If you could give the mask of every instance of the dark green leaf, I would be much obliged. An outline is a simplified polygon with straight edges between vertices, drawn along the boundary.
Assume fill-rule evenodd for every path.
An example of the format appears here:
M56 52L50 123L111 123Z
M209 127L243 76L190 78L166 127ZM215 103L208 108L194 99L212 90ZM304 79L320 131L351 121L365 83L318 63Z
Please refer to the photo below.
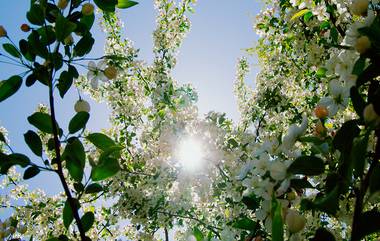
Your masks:
M71 120L69 124L69 133L72 134L82 129L84 129L88 121L90 116L88 112L78 112Z
M28 41L27 41L23 39L19 41L19 47L22 54L26 59L30 61L34 61L35 59L35 55L32 54L30 50L30 47Z
M296 159L288 168L288 172L292 174L299 174L311 176L316 175L322 174L323 173L325 169L325 165L322 159L319 158L315 156L301 156Z
M34 154L38 156L42 156L42 142L38 134L33 131L29 130L28 132L24 134L24 139L27 144Z
M74 218L73 215L72 209L71 209L69 201L67 200L64 205L63 212L63 220L64 226L68 229Z
M23 154L17 153L13 153L9 155L8 156L12 163L14 163L16 165L20 165L21 167L25 167L31 163L29 158Z
M123 9L129 8L138 4L139 3L134 1L128 0L118 0L118 2L117 7Z
M366 59L366 58L361 56L356 62L353 68L352 74L355 75L359 76L363 71L365 67Z
M107 150L107 149L116 145L114 141L112 139L105 135L101 133L91 133L85 138L93 144L98 148L102 150Z
M339 208L339 192L340 188L339 185L336 185L334 189L330 192L323 196L317 197L314 202L314 204L315 208L319 210L327 213L333 215L335 215Z
M352 143L354 138L359 135L360 131L359 127L357 125L357 121L355 120L351 120L346 122L345 122L335 135L333 142L334 147L342 152L346 151L349 153L351 149Z
M364 117L363 116L363 112L366 105L365 101L359 93L358 89L354 86L350 88L350 95L352 103L356 113L357 113L360 118Z
M3 45L3 49L8 53L14 57L19 58L21 57L21 55L19 51L18 51L12 44L6 43L4 44Z
M239 229L242 229L251 231L255 231L257 226L257 223L250 219L246 217L243 217L236 221L232 224L232 227Z
M378 191L380 191L380 166L378 165L376 165L372 173L371 172L370 181L369 187L371 195L372 194Z
M44 13L40 5L34 4L32 5L31 6L30 11L28 11L26 16L30 23L37 25L43 25L45 21L44 22L45 15L44 17Z
M89 15L83 15L80 20L80 24L81 22L85 27L86 25L87 30L90 30L92 27L95 19L95 15L93 14Z
M63 71L60 76L58 85L57 86L61 97L63 98L64 96L70 88L71 87L73 82L73 78L68 71Z
M97 183L94 183L90 184L90 185L86 187L85 192L85 193L89 194L96 193L103 191L103 187L99 184Z
M2 142L6 143L6 140L4 135L1 131L0 134L0 142Z
M70 140L69 141L65 148L64 152L62 156L63 159L66 160L66 166L71 176L75 181L79 182L82 180L84 172L85 162L86 155L85 154L84 148L82 144L79 139L75 138L74 138Z
M35 112L35 113L28 117L28 122L32 125L34 126L41 131L46 133L53 134L52 122L51 119L50 115L45 113L39 112Z
M108 12L113 12L115 11L115 7L118 2L117 0L94 0L95 4L102 10Z
M335 241L335 238L333 234L324 228L317 229L315 236L309 241Z
M352 240L363 240L364 237L370 234L375 233L380 231L380 221L379 223L380 217L380 212L376 210L373 210L362 213L358 222L358 226L357 231L358 229L357 235L356 237L352 237Z
M247 208L251 210L255 210L259 207L260 203L258 198L252 194L249 196L243 196L242 201L247 207Z
M351 157L353 162L354 174L355 177L362 177L363 172L366 161L367 148L369 139L369 135L367 133L365 136L354 140L353 147L351 151Z
M39 168L35 166L30 166L32 167L27 168L24 173L23 178L24 179L26 180L32 178L37 175L39 174L40 170Z
M82 222L84 231L86 232L90 230L94 222L95 218L93 212L87 212L82 216L81 221Z
M95 41L90 34L85 34L87 35L83 36L75 46L74 49L74 55L80 57L85 55L89 53L90 52Z
M55 32L57 40L63 42L66 37L67 37L76 29L77 25L74 23L65 18L62 14L59 13L56 20L55 29L56 30Z
M117 159L109 158L103 158L99 163L99 164L92 168L91 177L93 181L100 181L108 178L115 175L120 169L120 167Z
M16 93L21 86L22 84L22 78L19 76L13 76L6 80L0 82L0 102L4 101L6 99Z
M314 188L310 182L305 179L291 179L290 182L290 187L291 187L297 190L301 190L307 188Z

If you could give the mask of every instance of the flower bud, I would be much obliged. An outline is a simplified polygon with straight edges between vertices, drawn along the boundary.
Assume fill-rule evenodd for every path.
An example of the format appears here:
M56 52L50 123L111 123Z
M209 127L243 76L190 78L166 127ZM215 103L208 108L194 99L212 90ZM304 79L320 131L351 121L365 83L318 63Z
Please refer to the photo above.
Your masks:
M86 16L92 15L94 12L94 5L90 3L86 3L82 5L82 14Z
M115 67L111 66L107 67L104 71L104 75L109 79L115 79L117 76L117 69Z
M90 112L90 106L88 102L84 100L78 100L75 105L74 108L76 112Z
M58 4L57 5L58 8L62 10L64 10L68 5L68 0L59 0Z
M21 234L25 234L27 230L27 227L24 225L20 225L17 229L17 231Z
M294 191L290 191L292 192L288 192L286 197L288 201L292 201L296 199L297 195L298 194Z
M371 103L365 107L363 112L363 116L365 123L369 124L373 124L378 125L380 122L380 116L375 112L374 105Z
M354 0L350 7L351 12L355 15L362 16L366 16L367 14L368 9L369 5L369 0Z
M368 37L366 36L362 36L357 39L355 44L355 48L358 53L363 54L371 47L371 43Z
M321 121L317 121L319 122L316 125L315 130L315 134L318 136L322 137L326 135L327 133L326 127L325 127Z
M289 209L287 213L286 218L285 220L289 230L292 233L296 233L300 231L304 228L306 223L306 219L295 210L293 210Z
M0 26L0 39L2 37L6 37L7 36L7 32L5 28L1 25Z
M29 25L24 23L24 24L21 25L20 28L23 32L29 32L30 30L30 26Z
M317 118L323 119L327 117L329 113L327 108L324 106L319 105L314 109L314 113Z
M270 174L273 179L278 181L281 180L285 179L286 175L286 172L287 168L284 163L283 163L280 161L275 161L275 162L271 164L270 169Z
M16 228L12 226L9 227L9 231L12 235L13 234L16 232Z
M64 40L64 44L69 46L73 44L74 42L74 40L71 34L67 36Z

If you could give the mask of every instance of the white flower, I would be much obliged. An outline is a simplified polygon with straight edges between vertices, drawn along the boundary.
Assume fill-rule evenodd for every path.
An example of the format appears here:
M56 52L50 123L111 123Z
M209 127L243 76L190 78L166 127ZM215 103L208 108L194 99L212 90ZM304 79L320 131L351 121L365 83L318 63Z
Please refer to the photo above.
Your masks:
M300 137L306 130L308 124L308 120L306 116L304 114L302 122L300 126L298 126L295 124L291 125L289 128L287 135L286 134L283 138L281 147L282 151L288 153L295 143L298 137Z
M106 67L106 62L104 61L99 61L97 65L92 61L91 60L88 64L88 70L87 77L90 82L91 82L91 86L93 89L97 89L99 83L99 79L101 81L106 81L107 79L105 75L104 74L104 70Z
M329 93L330 95L321 99L319 104L324 106L328 109L330 118L331 117L336 115L336 114L339 110L343 110L347 107L349 99L349 89L347 86L343 86L336 80L332 80L329 84Z
M271 177L277 181L279 181L285 179L287 171L287 167L286 166L283 162L279 161L276 161L272 163L270 167L270 173Z

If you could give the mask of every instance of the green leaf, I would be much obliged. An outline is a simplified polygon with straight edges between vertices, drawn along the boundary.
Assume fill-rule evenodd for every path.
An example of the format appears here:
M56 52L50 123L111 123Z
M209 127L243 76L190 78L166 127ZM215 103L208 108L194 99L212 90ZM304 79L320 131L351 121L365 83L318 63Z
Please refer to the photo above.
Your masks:
M108 178L115 175L120 169L120 167L117 159L111 158L105 158L101 160L100 160L99 164L92 168L91 177L93 181L100 181Z
M39 168L35 166L30 166L32 167L27 168L24 173L23 178L24 179L26 180L32 178L40 173L40 169Z
M317 197L314 202L314 206L319 210L327 213L333 215L335 215L337 211L339 208L339 198L340 186L338 185L336 185L332 191L323 196Z
M363 112L366 105L365 101L359 93L358 89L354 86L350 88L350 95L352 103L356 113L362 118L363 116Z
M85 55L88 54L91 50L95 41L94 38L92 38L91 34L87 34L81 38L75 46L74 49L74 56L76 56L80 57Z
M366 58L361 56L356 62L353 68L352 74L355 75L359 76L363 71L365 67L366 62Z
M369 134L366 134L365 136L358 139L354 139L353 147L351 151L351 157L353 162L354 174L355 177L362 177L366 161L367 149L369 138Z
M248 196L243 196L242 201L247 207L247 208L251 210L255 210L260 206L260 202L258 198L253 194L252 194Z
M357 121L355 120L352 120L345 122L335 135L333 142L334 147L342 152L348 151L346 152L350 153L351 148L352 144L354 138L359 135L360 131L359 127L357 125Z
M254 221L246 217L243 217L236 221L232 224L232 227L239 229L247 230L251 231L255 231L257 227L257 223Z
M63 219L64 227L65 225L66 229L68 229L74 218L72 210L70 206L70 204L68 200L67 200L64 205L63 212Z
M134 1L128 0L118 0L118 2L117 7L123 9L129 8L138 4L139 3Z
M335 238L333 234L324 228L318 228L315 235L310 241L335 241Z
M6 43L4 44L3 45L3 49L8 53L14 57L19 58L21 58L21 54L20 53L12 44Z
M290 187L291 187L297 190L301 190L307 188L314 188L310 182L304 179L291 179L290 182Z
M31 5L30 11L27 12L27 15L26 15L29 22L36 25L43 25L45 21L44 20L45 18L44 13L40 5L36 4L32 4L34 5Z
M30 50L29 42L24 39L23 39L19 41L19 47L22 54L26 59L32 62L34 62L35 58L35 55L32 54Z
M93 144L98 148L102 150L107 150L107 149L116 145L114 141L112 139L105 135L101 133L91 133L85 138Z
M193 230L193 234L196 239L196 241L202 241L204 240L204 236L202 232L196 227L194 227Z
M8 98L17 92L20 87L21 87L22 83L22 78L19 76L13 76L8 79L9 80L4 80L0 82L0 102L1 102Z
M61 76L60 74L59 82L57 86L61 97L63 98L72 85L73 81L73 79L78 77L78 73L76 69L76 68L71 65L69 65L68 70L62 71Z
M89 194L96 193L103 191L103 187L99 184L97 183L94 183L90 184L90 185L86 187L85 192L85 193Z
M327 69L325 68L319 68L316 73L317 76L321 78L326 77L326 75Z
M4 135L1 131L0 134L0 142L2 142L6 143L6 140Z
M81 221L83 226L84 232L86 232L90 230L94 222L95 218L93 212L87 212L82 216Z
M322 159L319 158L314 156L301 156L296 159L288 168L288 172L292 174L300 174L309 176L318 175L323 173L325 169L325 165Z
M16 165L21 165L19 166L24 167L28 166L31 162L29 158L26 155L18 153L13 153L9 155L8 156L12 163L14 163Z
M51 119L50 115L45 113L40 112L36 112L27 118L29 123L34 126L41 131L46 133L53 134L52 122Z
M78 138L71 138L66 146L64 152L62 156L63 159L66 160L66 166L71 176L75 181L80 182L82 179L84 174L85 160L86 157L83 145L82 144Z
M80 24L81 22L85 27L86 25L87 30L90 30L92 27L95 19L95 15L93 14L89 15L83 15L80 20Z
M370 178L369 189L371 194L376 193L374 192L380 191L380 166L378 165L376 165L376 166L371 174Z
M69 133L72 134L82 129L84 129L88 121L90 116L88 112L78 112L71 120L69 124L68 130L69 128Z
M380 217L380 212L375 209L373 210L362 213L360 217L358 222L358 226L357 231L358 229L357 235L356 237L352 237L352 240L361 240L366 236L370 234L375 233L380 231L380 221L379 223Z
M296 13L291 17L291 21L292 21L298 18L303 16L304 15L309 12L311 12L311 11L307 9L302 9L304 10L301 10Z
M56 32L56 36L57 40L63 42L65 38L71 34L76 29L77 25L74 23L65 18L62 14L59 13L57 17L55 26Z
M38 156L42 156L42 150L43 152L42 146L42 142L38 134L33 131L29 130L28 132L24 134L24 139L27 144L34 154Z
M273 197L272 204L272 211L273 215L272 224L272 241L283 241L284 239L284 227L282 216L282 210L281 203L279 202L274 198Z
M119 2L116 0L94 0L95 4L102 10L108 12L114 12L115 10L115 5Z

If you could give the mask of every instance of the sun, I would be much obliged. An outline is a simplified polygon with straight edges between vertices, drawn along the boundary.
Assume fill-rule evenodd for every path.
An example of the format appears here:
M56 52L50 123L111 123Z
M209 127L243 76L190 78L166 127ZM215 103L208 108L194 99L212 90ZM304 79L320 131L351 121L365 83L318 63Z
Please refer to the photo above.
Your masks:
M204 148L201 141L192 136L188 136L181 139L178 146L177 152L177 156L179 163L184 170L186 171L193 172L198 170L201 168L204 161L204 152L203 148Z

